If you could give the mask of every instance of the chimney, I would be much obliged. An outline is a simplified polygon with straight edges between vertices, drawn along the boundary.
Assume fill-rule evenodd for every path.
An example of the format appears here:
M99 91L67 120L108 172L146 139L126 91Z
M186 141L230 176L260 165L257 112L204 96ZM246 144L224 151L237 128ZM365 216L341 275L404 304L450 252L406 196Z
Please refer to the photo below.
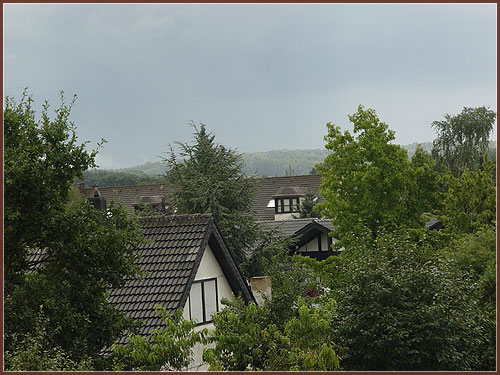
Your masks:
M87 199L96 209L104 210L104 212L107 208L106 199L102 197L99 191L97 186L94 185L94 192L93 197Z
M268 300L271 300L272 296L271 280L270 276L260 276L256 277L252 277L250 280L251 290L255 298L256 302L259 306L264 304L265 300L264 296L266 296Z

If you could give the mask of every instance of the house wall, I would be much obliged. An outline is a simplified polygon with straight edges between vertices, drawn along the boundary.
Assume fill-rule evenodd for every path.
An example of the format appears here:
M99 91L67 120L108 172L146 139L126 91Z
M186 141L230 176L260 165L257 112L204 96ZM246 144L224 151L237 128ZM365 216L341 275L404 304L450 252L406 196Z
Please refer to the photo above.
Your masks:
M221 303L221 298L232 299L232 290L208 243L204 253L194 281L213 278L217 278L218 307L219 311L224 307ZM196 344L193 349L194 355L193 360L187 369L189 371L208 371L208 365L203 362L203 351L208 345ZM188 299L184 308L183 318L189 319L189 299ZM204 328L213 329L214 327L212 323L207 324L196 326L196 330L200 330Z
M275 213L275 220L278 221L295 219L299 217L301 215L298 213Z
M315 238L310 241L301 247L300 247L298 251L301 252L312 252L319 251L318 244L318 240L316 236ZM325 251L329 250L328 243L328 236L326 233L322 233L321 236L321 251ZM332 243L336 243L338 241L336 238L332 238Z

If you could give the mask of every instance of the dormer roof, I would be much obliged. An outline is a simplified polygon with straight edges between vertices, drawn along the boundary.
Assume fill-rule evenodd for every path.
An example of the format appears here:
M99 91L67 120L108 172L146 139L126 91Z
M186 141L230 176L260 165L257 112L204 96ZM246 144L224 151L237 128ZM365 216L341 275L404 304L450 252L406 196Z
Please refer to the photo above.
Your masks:
M298 187L282 186L284 187L280 187L276 194L273 194L272 197L275 198L295 197L299 197L303 196L307 189L308 188L302 187Z

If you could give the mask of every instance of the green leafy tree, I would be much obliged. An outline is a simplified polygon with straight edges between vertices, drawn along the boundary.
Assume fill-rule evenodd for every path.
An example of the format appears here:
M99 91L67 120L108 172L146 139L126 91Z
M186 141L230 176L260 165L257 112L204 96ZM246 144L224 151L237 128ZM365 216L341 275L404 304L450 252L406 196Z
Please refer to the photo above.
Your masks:
M45 312L49 319L49 327L53 333L54 344L61 347L78 362L85 354L91 357L98 356L103 348L111 345L124 330L133 326L132 321L126 318L124 314L108 303L107 298L109 289L123 286L125 277L133 277L137 275L138 269L133 263L134 256L131 244L138 243L141 237L141 231L121 207L112 207L107 211L97 210L84 201L69 208L61 214L51 218L52 225L57 234L45 240L43 249L32 249L32 259L40 258L40 263L33 262L33 270L23 276L23 284L16 288L6 301L5 307L6 345L12 337L32 332L38 306L43 305Z
M373 109L365 109L360 105L356 113L348 117L354 126L354 133L358 133L356 138L347 131L342 133L340 127L327 123L328 134L325 136L326 148L332 152L325 158L325 163L316 165L323 178L319 191L326 201L318 203L317 209L323 216L330 217L336 229L335 233L341 240L338 244L344 244L350 239L368 231L375 237L381 228L395 228L402 225L417 227L423 224L422 213L435 210L439 200L439 190L435 190L439 183L439 175L433 171L433 165L429 158L422 150L418 150L410 162L407 158L407 151L397 145L391 143L394 139L394 131L390 130L387 125L379 120Z
M163 159L167 165L166 182L170 189L168 201L177 213L211 213L221 232L231 253L239 265L245 260L244 249L252 248L262 237L262 233L251 213L252 200L256 192L256 183L255 179L244 174L240 154L219 144L214 143L215 136L207 132L205 125L201 124L199 130L193 123L195 141L193 145L178 143L180 150L178 157L171 148L170 158Z
M85 143L78 144L74 124L68 120L75 99L68 105L62 100L61 107L55 110L56 116L52 121L48 115L49 103L44 104L40 121L35 120L35 112L32 107L33 100L25 91L19 104L9 97L5 98L4 115L4 173L5 189L4 194L5 266L5 288L7 296L27 269L27 250L41 246L39 242L50 232L51 217L63 211L68 192L75 177L80 176L85 169L95 166L94 159L98 151L86 152Z
M483 162L483 167L479 170L474 171L470 170L466 167L463 172L458 178L452 177L450 178L448 191L445 198L443 212L441 218L447 230L456 234L469 233L474 232L484 225L492 225L496 219L496 189L494 182L495 164L485 158Z
M35 331L28 333L19 343L16 339L11 351L5 351L5 370L10 371L93 371L92 361L88 358L84 358L78 363L72 360L70 356L60 347L54 347L51 335L47 329L48 325L48 319L44 314L41 308L36 319Z
M340 358L336 355L329 337L331 309L320 307L309 307L299 296L294 316L287 321L281 330L276 324L264 322L265 308L252 303L246 306L240 298L231 302L225 301L229 305L223 311L214 315L214 324L215 328L211 334L211 340L215 343L215 347L206 349L204 353L204 358L210 365L210 370L224 371L241 371L245 370L262 371L298 371L302 370L317 371L338 370Z
M460 272L448 261L436 259L437 255L424 236L415 241L410 234L401 231L380 235L367 250L364 245L345 250L347 257L344 278L336 292L337 304L333 324L336 328L335 340L344 346L338 353L343 359L342 365L348 370L408 371L413 370L425 371L456 370L466 371L484 369L479 348L495 346L488 335L488 319L478 306L476 295L478 286L469 274ZM368 251L371 256L362 256Z
M480 299L484 305L488 304L494 308L496 300L496 277L495 273L496 263L496 232L494 224L489 226L484 226L472 233L467 233L459 237L453 238L449 245L445 248L443 253L448 257L455 267L464 272L468 273L479 286Z
M440 121L434 121L431 126L437 131L438 135L433 144L432 155L439 165L448 168L454 176L458 177L466 167L472 170L478 169L483 159L483 155L488 151L489 145L489 137L495 123L496 117L496 113L485 106L476 108L464 107L461 113L453 116L449 114L444 114L444 120Z
M163 320L166 326L159 327L153 330L149 338L136 334L129 335L127 344L123 345L115 345L114 350L116 362L116 370L162 371L177 370L179 371L187 368L193 357L192 347L198 343L206 343L207 329L195 330L196 322L191 320L187 320L182 317L183 309L178 309L172 318L163 307L157 305L156 312Z
M484 327L488 335L489 339L476 347L481 363L480 369L485 370L490 370L495 369L496 363L496 350L495 346L496 338L496 287L497 283L496 274L496 252L497 248L496 233L496 228L494 224L488 225L482 224L476 231L469 233L454 233L449 243L442 251L443 256L447 258L450 264L460 272L467 274L472 282L478 286L474 291L474 296L477 300L478 307L481 311L481 314L486 317ZM446 227L444 231L449 230Z
M4 110L5 148L5 283L4 298L5 349L12 352L15 339L19 342L35 332L39 306L43 305L53 346L60 348L77 364L85 357L98 357L103 348L111 345L124 329L133 327L131 321L107 302L108 289L122 286L125 278L137 275L132 248L142 240L142 233L136 222L130 219L123 208L112 206L107 212L95 209L84 199L69 191L75 176L81 176L83 170L94 165L94 158L97 151L87 152L84 144L78 144L74 124L69 121L71 105L60 104L54 120L49 119L47 102L44 107L40 120L36 120L31 98L25 94L19 104L7 97Z
M286 322L290 320L296 313L295 309L296 307L297 298L302 298L311 305L318 302L318 297L324 294L323 286L318 280L319 274L313 266L317 263L312 259L310 264L304 261L305 257L297 255L293 256L289 255L286 247L278 250L276 254L263 262L264 266L265 274L270 276L272 288L272 298L266 301L265 308L262 312L264 320L269 324L275 324L282 330Z

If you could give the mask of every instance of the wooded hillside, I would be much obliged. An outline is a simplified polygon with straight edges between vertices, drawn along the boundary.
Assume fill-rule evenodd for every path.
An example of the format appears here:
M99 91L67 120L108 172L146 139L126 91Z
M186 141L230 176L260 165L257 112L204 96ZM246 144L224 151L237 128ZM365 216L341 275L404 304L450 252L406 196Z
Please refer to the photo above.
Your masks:
M263 177L269 177L291 175L304 175L312 172L315 164L322 162L330 152L325 149L315 149L313 150L275 150L266 152L246 153L242 153L242 158L244 165L244 171L249 175L253 174ZM150 184L162 182L162 176L165 172L165 164L161 161L151 161L143 164L127 168L119 169L94 169L84 172L84 183L88 186L96 185L101 186L116 186ZM413 143L402 147L408 150L408 157L411 158L414 154L418 143ZM490 148L489 158L494 161L496 156L496 142L491 142ZM432 148L432 142L424 142L421 145L425 151L429 152ZM77 180L76 183L82 182L81 180Z

